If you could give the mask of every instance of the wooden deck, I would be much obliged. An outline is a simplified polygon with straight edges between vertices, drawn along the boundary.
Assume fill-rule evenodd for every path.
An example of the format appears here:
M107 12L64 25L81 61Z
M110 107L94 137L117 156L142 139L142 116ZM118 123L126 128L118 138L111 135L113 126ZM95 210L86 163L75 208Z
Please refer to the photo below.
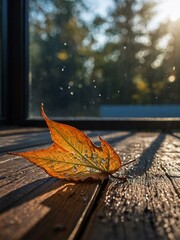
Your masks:
M91 181L76 183L72 181L59 180L49 176L42 170L21 157L9 155L6 152L13 151L21 151L39 148L43 148L51 144L49 132L45 129L30 128L28 129L22 128L16 129L0 130L0 236L0 240L25 239L72 240L72 239L85 240L116 240L120 239L125 240L137 239L140 240L157 239L167 240L180 239L180 184L180 133L140 132L105 131L88 131L87 133L94 142L98 144L98 134L103 137L118 151L122 158L123 162L127 162L136 158L136 161L117 173L121 176L125 174L129 177L127 182L122 182L111 178L102 182L95 182Z

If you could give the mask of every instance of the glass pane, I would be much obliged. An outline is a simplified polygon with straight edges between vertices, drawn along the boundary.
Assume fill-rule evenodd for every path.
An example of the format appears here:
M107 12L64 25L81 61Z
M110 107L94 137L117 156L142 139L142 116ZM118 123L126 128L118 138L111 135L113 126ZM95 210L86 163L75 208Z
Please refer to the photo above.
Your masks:
M106 1L98 0L80 0L76 1L70 0L29 0L30 46L29 98L29 117L39 117L40 102L45 103L45 109L49 116L54 117L180 117L180 24L180 1L172 0L163 0L154 2L149 0L110 0Z
M2 115L2 2L0 2L0 118Z

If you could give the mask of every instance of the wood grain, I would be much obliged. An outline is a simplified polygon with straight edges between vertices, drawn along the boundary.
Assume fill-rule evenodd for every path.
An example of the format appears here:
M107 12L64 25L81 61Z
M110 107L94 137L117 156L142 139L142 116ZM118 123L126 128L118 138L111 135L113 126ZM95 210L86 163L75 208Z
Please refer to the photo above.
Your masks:
M133 147L132 143L133 138L129 139L125 146L123 143L123 148L127 148L129 146L131 150L130 154L132 159L139 150L139 156L136 162L132 168L126 169L126 174L132 177L128 179L128 182L124 183L117 181L110 182L104 192L97 207L93 213L84 232L81 239L96 239L96 235L100 239L179 239L180 235L180 211L179 188L180 179L179 170L180 165L179 164L180 154L178 150L179 144L179 140L175 140L171 136L163 134L148 136L149 134L144 138L142 134L138 134L136 137L138 141L138 145ZM148 139L143 144L142 139ZM121 143L118 147L121 148ZM152 140L150 144L150 139Z
M91 240L101 239L105 240L126 239L135 239L142 240L146 239L171 240L180 238L180 191L179 187L180 181L180 146L179 142L180 137L179 133L142 132L98 131L86 132L98 146L99 140L97 135L100 135L110 143L121 156L124 163L135 159L135 162L121 169L116 175L120 177L127 175L129 181L125 182L111 178L103 182L82 182L76 183L69 181L60 180L50 177L41 169L33 165L23 158L5 154L6 151L23 151L31 149L43 148L51 144L49 133L41 129L34 128L26 130L26 128L21 129L5 129L0 134L1 138L0 175L0 239L4 240L25 239L57 239L70 240L74 239Z

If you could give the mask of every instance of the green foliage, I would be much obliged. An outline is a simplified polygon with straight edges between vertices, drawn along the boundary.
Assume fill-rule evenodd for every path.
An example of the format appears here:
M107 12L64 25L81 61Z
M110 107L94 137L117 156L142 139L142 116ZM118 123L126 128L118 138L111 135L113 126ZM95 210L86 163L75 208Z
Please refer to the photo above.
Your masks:
M169 22L163 23L152 29L150 25L155 14L154 9L155 3L151 1L129 0L122 1L118 0L113 1L114 7L109 9L106 17L91 14L89 22L81 13L87 13L88 7L86 1L80 0L76 1L56 0L51 1L47 0L35 1L31 0L30 5L30 65L31 69L30 76L30 110L35 116L39 114L39 106L41 102L45 103L48 109L53 109L52 117L56 112L58 116L98 116L98 109L101 104L155 104L176 103L180 103L180 68L179 64L180 54L180 21L173 23ZM167 45L166 47L161 46L163 39L166 39Z

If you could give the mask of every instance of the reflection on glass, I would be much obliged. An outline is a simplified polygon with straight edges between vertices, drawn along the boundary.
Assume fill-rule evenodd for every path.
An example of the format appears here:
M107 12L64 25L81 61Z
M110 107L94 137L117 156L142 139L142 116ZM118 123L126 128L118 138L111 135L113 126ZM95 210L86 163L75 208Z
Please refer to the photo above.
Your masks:
M29 105L30 109L29 116L34 117L39 116L40 102L44 103L49 116L62 117L147 117L166 117L171 116L176 117L180 116L180 44L180 23L179 8L180 2L173 0L150 1L146 0L111 0L107 1L95 0L80 0L76 1L68 0L42 0L38 1L29 0L30 14L30 61L29 84L30 90Z

